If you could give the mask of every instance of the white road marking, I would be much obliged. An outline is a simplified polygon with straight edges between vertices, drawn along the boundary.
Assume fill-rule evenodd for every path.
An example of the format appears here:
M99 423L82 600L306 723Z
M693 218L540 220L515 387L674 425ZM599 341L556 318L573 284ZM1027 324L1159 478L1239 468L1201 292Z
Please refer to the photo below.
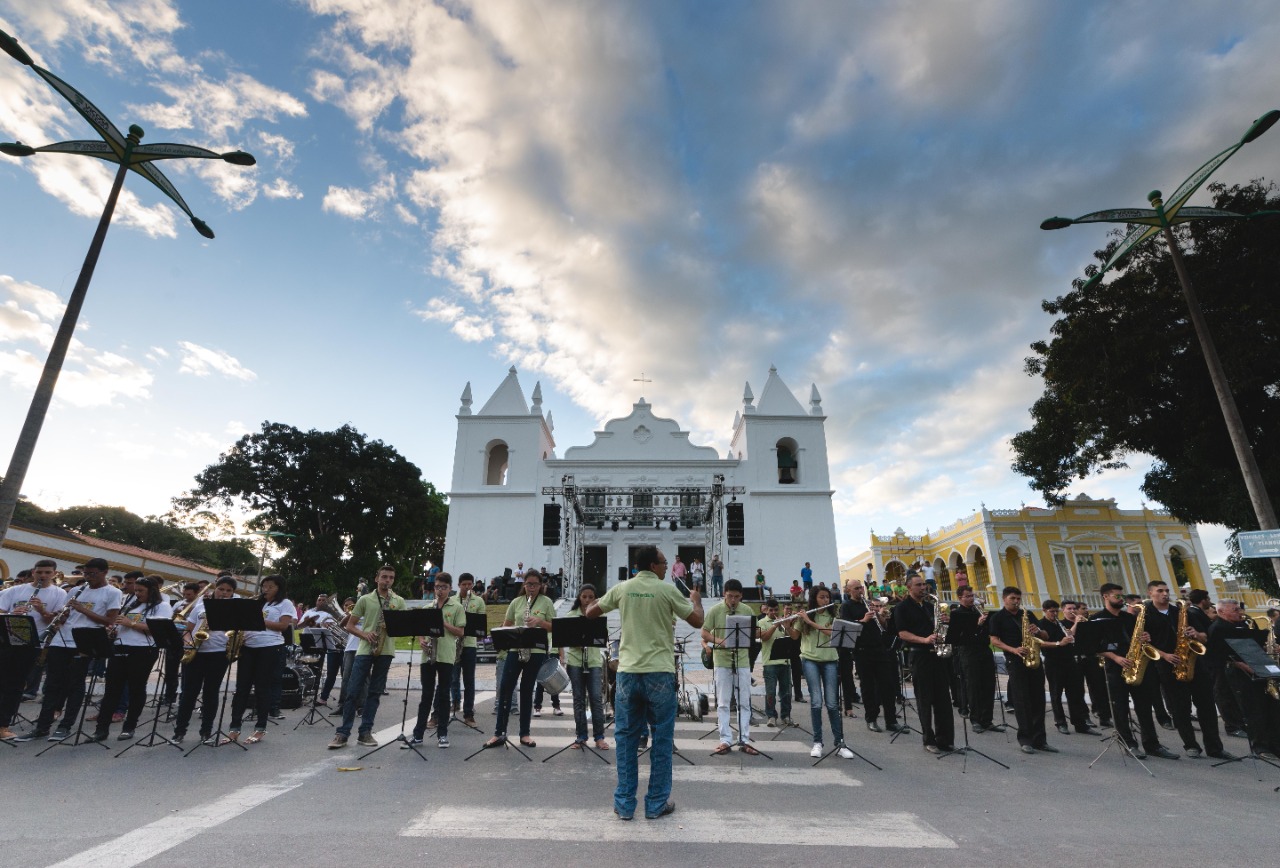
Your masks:
M275 781L243 787L210 802L181 811L136 829L54 864L49 868L92 868L96 866L115 868L128 868L146 861L300 786L310 778L333 769L335 759L353 757L349 750L333 754L302 769L278 777ZM375 732L375 739L382 745L400 733L400 724ZM477 702L491 698L491 694L480 693L476 698Z
M658 834L664 843L738 843L755 839L761 829L779 825L787 830L788 845L903 848L957 848L957 844L910 813L877 813L860 816L857 824L834 824L823 818L752 812L727 812L683 808L652 826L641 817L627 824L599 810L534 807L522 807L520 824L496 824L483 812L469 806L429 808L401 831L401 836L488 839L525 839L529 828L554 828L556 840L626 842L652 842Z
M727 766L701 765L694 767L684 765L673 768L673 779L678 782L706 782L731 784L776 786L783 785L861 787L863 782L836 769L746 768ZM647 763L642 762L639 769L641 778L647 778Z

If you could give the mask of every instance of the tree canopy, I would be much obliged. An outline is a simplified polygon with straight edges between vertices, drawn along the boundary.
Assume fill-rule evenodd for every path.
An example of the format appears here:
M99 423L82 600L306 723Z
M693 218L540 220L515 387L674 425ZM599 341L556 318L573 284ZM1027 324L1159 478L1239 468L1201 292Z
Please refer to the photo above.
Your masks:
M1155 459L1141 488L1186 523L1219 523L1238 530L1258 527L1167 248L1158 236L1133 250L1120 273L1085 290L1085 279L1077 279L1071 292L1042 304L1044 311L1056 316L1051 340L1032 344L1033 355L1026 360L1026 373L1044 379L1044 392L1031 409L1033 426L1013 437L1014 468L1051 502L1060 502L1069 484L1096 471L1125 466L1126 459L1141 454ZM1280 258L1277 254L1280 217L1252 220L1191 222L1175 231L1269 492L1280 492ZM1280 207L1275 185L1259 180L1243 186L1210 185L1215 207L1246 213ZM1233 561L1255 587L1275 587L1267 561ZM1123 233L1115 232L1108 246L1095 254L1100 264L1110 256ZM1086 268L1086 278L1097 273L1098 263Z
M256 562L248 543L234 538L215 539L181 526L169 516L143 518L122 507L74 506L49 512L27 501L20 501L15 512L16 519L34 524L69 530L97 538L140 547L160 553L184 558L213 568L237 571Z
M197 475L192 491L174 501L176 510L187 515L203 510L245 508L254 514L249 523L253 529L293 535L273 539L284 552L272 565L289 579L291 593L300 596L320 591L349 591L362 579L371 579L379 565L387 562L397 569L398 579L406 583L430 560L438 562L442 556L447 516L445 497L423 478L420 470L389 445L368 439L349 425L333 431L301 430L285 424L264 422L261 431L243 436L220 460Z

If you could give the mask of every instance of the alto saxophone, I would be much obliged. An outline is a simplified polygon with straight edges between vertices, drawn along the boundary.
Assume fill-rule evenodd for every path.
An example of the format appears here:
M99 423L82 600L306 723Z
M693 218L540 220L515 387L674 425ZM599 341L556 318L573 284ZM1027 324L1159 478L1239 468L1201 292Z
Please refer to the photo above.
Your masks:
M1042 663L1042 654L1041 650L1042 640L1036 637L1026 609L1023 609L1021 619L1022 639L1021 646L1025 652L1022 659L1026 669L1039 669Z
M939 598L934 595L926 595L926 599L930 600L934 607L934 632L939 639L934 647L935 654L941 658L951 658L954 652L954 646L945 642L949 626L943 619L942 608Z
M423 657L423 665L434 665L436 661L437 649L437 637L429 636L425 638L425 645ZM431 608L439 608L433 600Z
M528 663L531 658L532 653L532 649L526 647L518 650L518 660L521 664ZM526 609L525 616L523 620L527 621L530 616L533 603L533 599L526 596Z
M1126 654L1127 664L1123 672L1123 677L1126 684L1132 686L1140 684L1143 680L1148 663L1159 658L1159 652L1150 644L1142 641L1141 636L1145 629L1146 606L1140 606L1140 610L1137 616L1130 644Z
M1195 664L1193 655L1203 656L1206 652L1204 644L1198 641L1190 639L1186 634L1188 627L1188 603L1181 603L1179 607L1179 611L1177 627L1177 644L1174 652L1179 658L1179 662L1173 667L1176 680L1183 682L1189 682L1193 680L1195 672Z
M1280 664L1280 648L1277 647L1276 630L1274 625L1268 629L1268 633L1263 652ZM1267 694L1274 700L1280 700L1280 679L1267 679L1266 690ZM1274 602L1269 599L1268 603Z
M386 605L382 597L375 591L375 595L379 605L379 613L377 623L372 633L374 638L369 641L370 653L375 656L380 655L386 640L386 628L385 617L383 613L386 609Z
M196 629L192 635L192 644L189 648L185 650L181 658L182 664L188 664L193 662L201 646L209 637L207 616L202 615Z

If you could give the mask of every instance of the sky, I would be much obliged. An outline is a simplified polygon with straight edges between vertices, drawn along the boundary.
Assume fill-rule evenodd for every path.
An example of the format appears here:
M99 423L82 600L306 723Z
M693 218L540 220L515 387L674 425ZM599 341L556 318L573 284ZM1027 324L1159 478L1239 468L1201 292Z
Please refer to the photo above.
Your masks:
M1053 322L1039 302L1063 294L1106 241L1105 226L1041 232L1043 218L1145 204L1149 189L1169 190L1280 101L1280 7L1269 0L1226 3L993 1L592 2L425 0L0 0L0 27L124 128L142 125L145 144L172 141L255 154L252 170L214 161L167 161L160 166L218 237L204 240L158 190L131 175L117 209L23 493L46 509L94 502L157 515L238 437L268 421L325 430L347 423L396 447L442 490L449 489L459 396L468 381L481 404L514 364L527 393L540 381L561 455L643 397L724 456L746 382L758 393L772 364L805 405L815 383L825 406L840 560L866 549L870 534L933 529L978 510L1043 503L1011 467L1010 437L1027 426L1040 388L1022 363ZM111 181L107 165L90 159L50 154L0 160L0 448L13 443ZM0 138L37 145L94 134L31 70L0 55ZM1244 148L1214 179L1230 183L1280 175L1280 133ZM1087 479L1070 490L1139 508L1142 455L1127 468ZM1211 562L1223 560L1222 527L1200 528Z

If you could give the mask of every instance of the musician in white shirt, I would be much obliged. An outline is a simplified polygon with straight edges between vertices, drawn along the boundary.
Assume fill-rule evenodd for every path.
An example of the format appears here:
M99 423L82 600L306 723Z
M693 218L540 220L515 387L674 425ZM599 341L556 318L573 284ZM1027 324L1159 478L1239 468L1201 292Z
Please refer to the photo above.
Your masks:
M251 689L254 693L256 720L255 730L245 743L255 744L265 739L268 716L276 687L282 676L285 660L284 631L290 628L296 617L297 609L286 595L287 586L284 577L270 574L262 579L260 586L265 630L247 632L239 656L236 674L236 688L232 704L231 727L227 738L231 741L238 740Z
M115 620L116 653L108 663L104 693L100 709L114 709L127 685L129 694L128 707L118 740L125 741L132 739L139 719L146 703L148 678L159 654L146 619L172 619L172 606L161 596L162 577L151 575L136 580L133 600L122 607ZM95 733L90 738L94 741L104 741L108 736L112 722L111 715L104 712L99 714Z
M0 593L0 614L30 617L34 623L34 634L30 637L31 643L25 646L6 644L0 647L0 739L11 739L17 736L9 727L18 710L29 675L40 654L40 644L54 616L62 607L67 596L65 591L51 585L57 569L53 560L42 560L31 572L32 581L11 587Z
M189 615L184 644L195 647L195 633L202 632L209 634L199 644L191 661L184 665L181 697L179 701L173 740L180 744L184 739L198 697L201 702L200 740L206 742L212 737L213 728L219 709L219 691L229 665L226 653L227 639L225 631L210 630L207 625L205 600L201 598ZM216 581L212 597L219 600L232 599L237 582L229 576L222 576Z

